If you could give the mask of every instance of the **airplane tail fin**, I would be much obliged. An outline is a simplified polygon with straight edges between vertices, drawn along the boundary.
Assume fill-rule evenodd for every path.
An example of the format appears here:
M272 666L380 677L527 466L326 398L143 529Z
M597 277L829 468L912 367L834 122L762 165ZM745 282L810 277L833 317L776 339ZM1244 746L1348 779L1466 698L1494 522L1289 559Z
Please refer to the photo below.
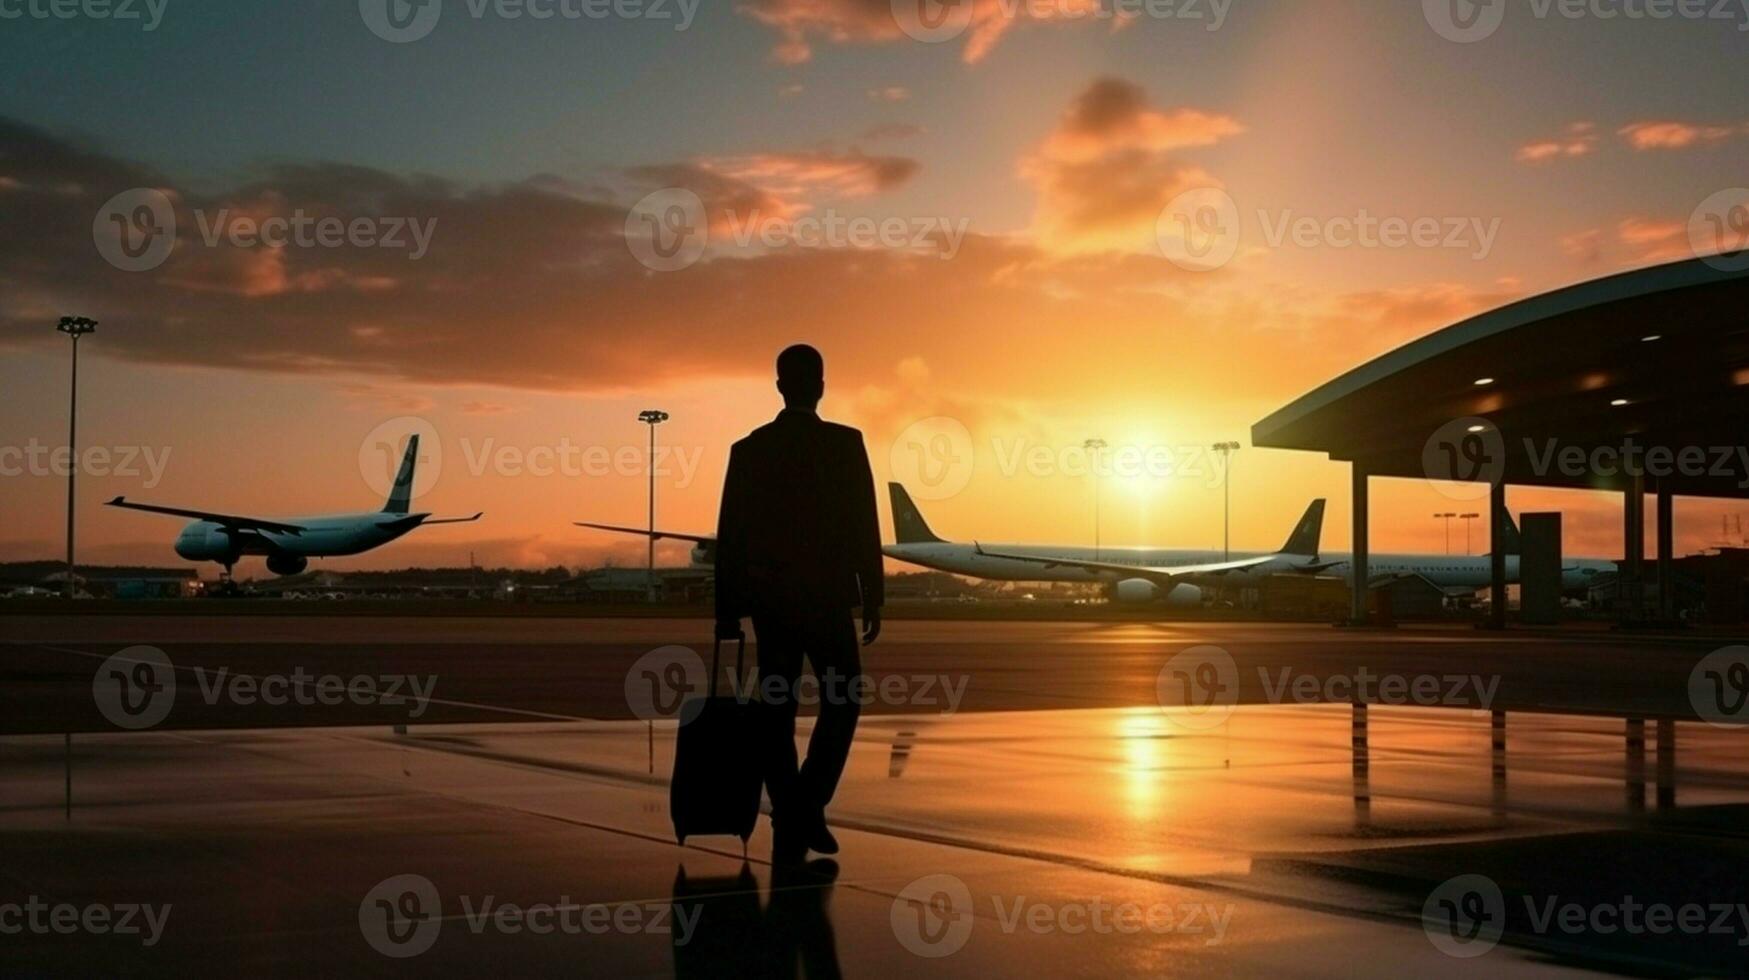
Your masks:
M1326 502L1324 497L1313 500L1281 549L1280 553L1298 555L1318 555L1322 528Z
M409 436L407 446L393 485L383 510L385 514L409 514L419 439L419 435L415 433Z
M896 482L890 482L889 489L896 544L943 543L944 539L940 538L931 531L922 515L902 485Z
M1507 555L1520 555L1522 551L1521 534L1514 518L1508 509L1505 514L1505 523L1499 544L1500 550Z

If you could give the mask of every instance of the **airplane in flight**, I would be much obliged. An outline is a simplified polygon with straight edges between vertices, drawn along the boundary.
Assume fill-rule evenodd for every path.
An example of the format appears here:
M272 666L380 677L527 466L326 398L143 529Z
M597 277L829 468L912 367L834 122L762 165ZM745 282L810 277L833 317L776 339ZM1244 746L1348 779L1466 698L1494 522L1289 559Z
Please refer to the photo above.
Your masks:
M475 522L484 512L469 517L434 519L428 513L409 513L419 436L414 433L409 440L388 499L381 511L292 518L273 520L132 502L120 496L108 502L108 506L195 519L179 533L174 545L177 555L189 561L215 561L224 566L224 579L228 581L234 564L244 555L265 555L268 570L283 577L304 572L311 558L351 556L374 549L423 526Z
M1273 574L1300 574L1345 577L1349 571L1350 553L1320 551L1320 540L1326 500L1314 499L1279 551L1223 553L1217 550L1160 549L1035 545L988 545L950 541L935 535L902 485L889 483L896 543L882 547L887 556L926 568L995 581L1053 581L1108 584L1111 599L1124 603L1160 602L1181 608L1201 605L1205 588L1254 586ZM1383 553L1369 556L1369 571L1375 578L1421 576L1440 588L1454 591L1485 588L1492 582L1490 557ZM1562 569L1562 590L1583 593L1599 574L1616 572L1616 561L1578 557L1567 560ZM714 557L714 537L657 530L652 537L693 541L691 557L695 567L709 567ZM1509 518L1505 540L1507 581L1518 581L1518 528ZM649 537L648 530L623 526L578 522L578 526Z

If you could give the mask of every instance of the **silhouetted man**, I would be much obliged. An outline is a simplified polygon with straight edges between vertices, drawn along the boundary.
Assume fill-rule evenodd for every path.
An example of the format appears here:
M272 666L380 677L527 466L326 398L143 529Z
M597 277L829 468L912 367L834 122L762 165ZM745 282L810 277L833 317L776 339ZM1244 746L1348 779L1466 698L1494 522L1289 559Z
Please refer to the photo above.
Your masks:
M777 357L777 386L787 406L776 418L733 445L722 498L715 563L717 636L737 638L742 616L752 617L756 637L760 700L764 703L766 788L771 801L775 848L784 858L799 858L807 848L831 855L839 849L823 818L842 774L856 726L863 681L853 609L862 606L864 646L878 637L884 592L882 552L872 473L860 431L820 420L815 411L824 389L823 359L815 348L796 344ZM819 715L799 772L795 745L796 691L805 655L820 686Z

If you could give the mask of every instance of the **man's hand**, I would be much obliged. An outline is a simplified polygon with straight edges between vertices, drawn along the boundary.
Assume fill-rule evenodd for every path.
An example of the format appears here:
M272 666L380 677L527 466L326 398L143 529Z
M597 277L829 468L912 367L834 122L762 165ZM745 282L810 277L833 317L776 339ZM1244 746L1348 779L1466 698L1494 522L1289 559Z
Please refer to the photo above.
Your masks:
M868 646L875 642L881 631L881 617L878 609L864 611L862 619L863 625L862 646Z
M744 638L740 620L734 619L730 620L717 620L714 637L719 640L740 640Z

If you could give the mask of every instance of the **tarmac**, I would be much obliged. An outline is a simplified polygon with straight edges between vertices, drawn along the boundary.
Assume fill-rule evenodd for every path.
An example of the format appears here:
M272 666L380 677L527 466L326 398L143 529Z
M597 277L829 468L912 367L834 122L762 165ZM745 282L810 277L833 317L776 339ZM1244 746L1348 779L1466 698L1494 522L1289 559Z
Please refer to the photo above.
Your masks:
M920 665L967 678L960 706L871 704L831 815L844 849L834 863L773 869L765 820L745 849L737 838L674 840L666 789L677 722L606 717L311 725L341 715L312 704L289 723L274 710L229 706L256 722L232 729L180 725L185 699L151 728L0 736L0 973L10 976L177 975L232 969L265 975L966 976L1001 974L1279 976L1731 975L1749 965L1749 757L1745 732L1685 716L1659 662L1693 663L1714 641L1366 632L1205 624L1194 627L890 623L894 677ZM1524 704L1504 701L1505 680L1486 704L1351 704L1286 697L1268 676L1240 682L1243 696L1187 705L1161 703L1163 663L1218 637L1242 677L1289 652L1320 686L1354 662L1385 674L1440 665L1443 677L1483 678L1505 664ZM551 624L461 636L449 624L346 623L348 643L453 662L460 651L496 649L501 671L622 656L699 624ZM8 687L40 683L48 662L85 685L118 644L159 643L186 678L201 636L168 619L154 635L126 622L59 623L56 637L8 629ZM230 655L251 672L308 659L338 637L308 623L280 625ZM420 630L439 630L448 643L421 653ZM610 699L629 715L623 668ZM1627 700L1626 714L1590 701ZM1550 695L1565 672L1570 696ZM1675 712L1639 714L1656 700Z

